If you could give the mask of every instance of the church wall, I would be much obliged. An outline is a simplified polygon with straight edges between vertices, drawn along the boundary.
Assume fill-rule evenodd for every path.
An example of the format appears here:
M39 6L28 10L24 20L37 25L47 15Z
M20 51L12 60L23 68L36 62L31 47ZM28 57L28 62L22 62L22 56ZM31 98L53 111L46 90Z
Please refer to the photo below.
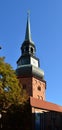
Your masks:
M62 113L59 112L55 112L55 111L43 110L43 109L38 109L38 108L32 107L32 115L33 115L33 119L32 120L33 120L33 128L34 130L62 130ZM34 120L33 119L34 119Z

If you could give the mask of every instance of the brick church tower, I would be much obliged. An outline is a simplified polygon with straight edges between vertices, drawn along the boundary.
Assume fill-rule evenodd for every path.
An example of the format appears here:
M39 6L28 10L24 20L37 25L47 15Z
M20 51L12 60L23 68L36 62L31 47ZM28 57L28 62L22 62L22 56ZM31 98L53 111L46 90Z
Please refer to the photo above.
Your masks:
M44 71L40 69L40 62L38 58L37 58L35 54L36 52L36 47L33 41L32 40L31 36L30 23L30 19L28 14L27 19L27 21L26 30L24 42L22 43L21 50L21 55L18 60L17 63L17 67L16 72L19 79L23 87L24 90L25 88L29 96L31 96L38 99L45 100L45 95L46 85L46 81L44 79Z
M28 115L27 117L25 113L26 111L24 111L24 114L26 118L25 122L20 125L24 124L26 125L23 125L23 129L34 130L62 130L62 106L60 106L56 104L46 101L45 100L46 83L46 81L44 79L44 71L40 69L40 61L36 56L36 47L33 41L32 40L30 26L30 19L28 14L27 21L26 30L24 42L22 43L21 50L21 55L18 60L17 63L17 67L16 72L21 84L22 84L23 89L25 89L30 97L29 103L29 107L27 107L27 110ZM23 117L24 119L24 116Z

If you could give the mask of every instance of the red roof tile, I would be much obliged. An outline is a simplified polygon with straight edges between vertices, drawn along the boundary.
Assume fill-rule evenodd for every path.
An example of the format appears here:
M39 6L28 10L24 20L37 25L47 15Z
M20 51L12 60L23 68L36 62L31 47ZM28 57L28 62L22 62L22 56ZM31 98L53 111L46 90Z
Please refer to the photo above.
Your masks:
M49 102L41 100L31 97L30 98L30 104L31 106L36 108L43 109L47 110L52 111L62 112L62 106L60 106L56 104Z

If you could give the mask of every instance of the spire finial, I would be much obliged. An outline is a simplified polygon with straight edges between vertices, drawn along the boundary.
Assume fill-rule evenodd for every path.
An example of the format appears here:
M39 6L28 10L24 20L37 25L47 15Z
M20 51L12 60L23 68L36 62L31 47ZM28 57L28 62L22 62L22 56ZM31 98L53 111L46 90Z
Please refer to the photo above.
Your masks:
M30 10L28 10L27 13L27 17L30 18Z
M25 37L25 41L31 41L31 36L30 23L30 11L28 9L27 15L27 19L26 32Z

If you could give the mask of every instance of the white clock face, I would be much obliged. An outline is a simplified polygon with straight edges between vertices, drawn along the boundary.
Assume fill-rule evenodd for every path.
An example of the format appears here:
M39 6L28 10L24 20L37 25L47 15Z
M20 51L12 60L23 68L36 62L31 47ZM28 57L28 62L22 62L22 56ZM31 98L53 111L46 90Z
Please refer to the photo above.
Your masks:
M38 60L35 59L31 57L31 64L37 67L38 67Z

